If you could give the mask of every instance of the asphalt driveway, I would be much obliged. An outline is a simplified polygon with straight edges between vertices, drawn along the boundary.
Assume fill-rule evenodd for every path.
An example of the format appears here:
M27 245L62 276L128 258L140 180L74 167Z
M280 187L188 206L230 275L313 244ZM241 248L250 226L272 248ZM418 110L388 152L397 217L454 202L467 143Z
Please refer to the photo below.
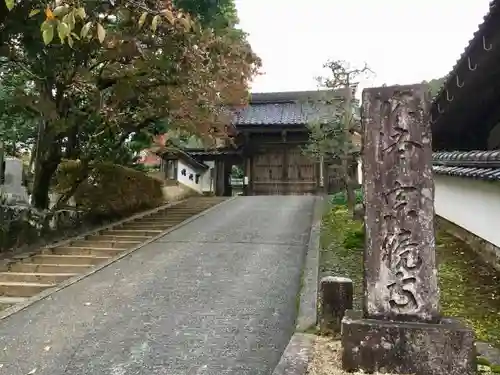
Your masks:
M148 245L91 276L62 290L18 313L0 322L0 375L156 375L217 374L260 375L271 374L292 334L297 311L296 298L310 229L315 198L308 196L241 197L221 205L206 215Z

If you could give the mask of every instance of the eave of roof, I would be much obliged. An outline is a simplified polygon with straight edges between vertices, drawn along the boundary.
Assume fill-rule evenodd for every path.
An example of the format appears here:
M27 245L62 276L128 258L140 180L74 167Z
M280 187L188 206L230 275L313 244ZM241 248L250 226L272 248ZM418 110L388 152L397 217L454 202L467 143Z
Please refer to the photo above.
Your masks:
M337 97L341 98L345 97L347 93L346 89L342 89L333 91L331 90L297 91L275 92L269 92L251 93L249 104L266 104L291 103L299 101L308 100L317 100L321 98L321 96L328 94L332 95L333 97Z
M489 11L484 17L482 22L451 70L446 76L441 87L433 98L430 113L435 145L436 149L467 149L464 144L459 145L457 139L464 138L462 133L472 131L469 124L480 122L484 128L489 126L482 117L488 114L491 108L483 105L487 102L483 96L489 95L486 91L494 85L491 78L492 70L497 64L500 33L500 0L492 0L489 5ZM457 137L448 137L452 133L457 134ZM475 147L483 147L476 143Z
M457 72L460 66L466 63L472 49L480 43L482 44L482 39L488 27L492 26L494 12L500 3L500 0L491 0L489 6L489 11L483 18L483 22L478 25L478 29L473 35L469 42L451 70L446 76L440 88L433 98L433 106L435 106L437 99L444 97L447 86L448 87L455 84Z
M222 156L237 155L241 153L241 150L233 148L208 149L202 149L198 148L196 149L184 149L184 152L192 156L192 157L209 156Z
M196 168L205 170L209 168L206 164L202 163L197 160L191 155L185 151L181 149L171 150L173 149L167 149L163 148L165 149L159 149L155 151L156 153L162 157L166 157L167 158L170 156L175 156L175 157L183 160L193 167Z
M471 178L492 181L500 181L500 150L494 150L490 151L474 151L462 152L458 151L446 152L439 152L433 153L433 172L437 174L459 177Z

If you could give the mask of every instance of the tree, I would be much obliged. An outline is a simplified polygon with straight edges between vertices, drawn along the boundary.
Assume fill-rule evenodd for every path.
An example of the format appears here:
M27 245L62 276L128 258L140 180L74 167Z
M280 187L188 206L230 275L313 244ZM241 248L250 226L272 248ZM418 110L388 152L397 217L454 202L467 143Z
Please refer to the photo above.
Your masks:
M36 13L23 25L5 25L15 37L6 43L7 49L5 67L16 72L26 72L33 89L16 92L16 101L23 114L36 117L35 177L33 184L33 203L38 208L47 208L49 187L55 172L63 159L79 159L83 170L75 182L75 189L87 176L92 163L102 160L125 160L131 145L168 129L185 129L193 133L209 137L217 130L222 131L230 119L221 109L226 105L242 104L247 97L248 82L257 71L259 62L243 35L202 26L195 17L170 7L154 8L154 1L131 10L122 8L116 17L112 17L109 4L87 0L80 2L79 8L66 7L62 9ZM40 25L49 22L59 34L47 36L47 27L40 36ZM70 32L62 25L65 20L71 23ZM86 38L92 27L97 37Z
M362 68L352 68L348 62L340 60L330 60L323 66L330 71L330 75L326 77L319 77L318 81L320 88L326 89L320 99L312 103L315 108L315 112L321 114L308 123L309 135L309 140L304 150L309 155L317 159L322 164L331 162L341 182L347 197L348 206L353 212L355 203L354 184L352 173L352 167L360 150L358 146L352 142L353 132L361 132L361 127L357 104L354 96L361 77L371 71L366 65Z
M24 72L15 72L8 68L0 69L0 138L3 142L6 154L14 156L20 156L27 150L33 147L36 137L36 123L34 117L20 109L15 99L17 90L23 90L30 91L27 84L28 78Z
M428 85L432 96L434 96L438 93L444 82L445 78L439 78L437 79L433 79L429 81L425 81L421 82Z

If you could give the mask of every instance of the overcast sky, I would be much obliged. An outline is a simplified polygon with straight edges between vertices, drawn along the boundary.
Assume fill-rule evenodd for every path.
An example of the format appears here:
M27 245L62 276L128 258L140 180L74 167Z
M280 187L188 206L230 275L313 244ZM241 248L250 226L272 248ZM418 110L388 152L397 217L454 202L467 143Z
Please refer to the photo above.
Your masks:
M488 9L489 0L462 0L455 2L448 0L306 0L236 0L241 28L250 34L249 39L254 50L263 60L263 75L256 78L252 86L252 92L286 91L316 89L314 77L323 73L322 64L328 59L343 59L361 67L365 61L376 75L362 85L399 84L413 83L443 76L449 72L477 29Z

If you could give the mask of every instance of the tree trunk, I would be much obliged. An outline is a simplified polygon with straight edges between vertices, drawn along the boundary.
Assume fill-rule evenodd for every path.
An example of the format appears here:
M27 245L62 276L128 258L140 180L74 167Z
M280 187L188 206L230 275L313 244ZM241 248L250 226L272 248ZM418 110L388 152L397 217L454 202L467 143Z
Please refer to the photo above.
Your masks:
M49 196L52 178L56 171L59 164L59 161L52 160L54 161L41 162L38 167L34 177L33 186L32 203L35 208L40 209L49 209L50 200Z
M50 200L49 196L52 179L61 161L61 154L59 144L52 140L51 144L44 147L45 141L42 139L37 142L37 153L34 161L35 167L32 191L32 205L38 209L49 209Z
M347 202L347 206L350 211L350 212L354 214L354 211L356 202L356 198L354 188L354 184L350 175L348 174L347 173L345 186L346 192Z
M355 203L355 197L354 186L351 175L350 160L346 157L344 157L341 162L342 167L343 181L344 185L344 189L346 193L347 206L351 213L354 213Z

